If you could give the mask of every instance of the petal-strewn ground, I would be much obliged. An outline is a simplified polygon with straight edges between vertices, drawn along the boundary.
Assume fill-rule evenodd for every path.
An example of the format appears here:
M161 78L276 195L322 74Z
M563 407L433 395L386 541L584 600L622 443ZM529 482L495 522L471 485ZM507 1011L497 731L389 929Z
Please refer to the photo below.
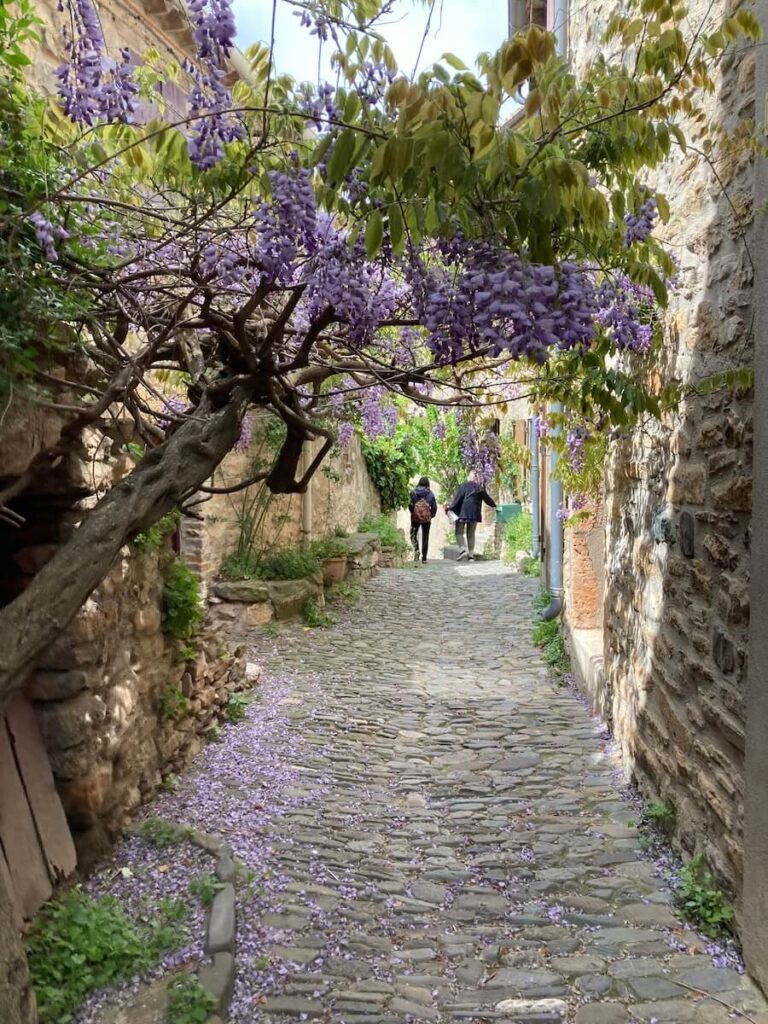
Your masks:
M571 692L554 684L531 642L531 600L537 586L494 563L465 565L437 562L417 570L388 570L365 587L362 602L333 629L307 631L297 624L275 636L252 636L252 657L267 670L245 722L227 728L220 742L209 745L175 791L161 795L149 812L224 836L252 874L239 883L237 977L231 1019L235 1024L315 1018L361 1024L409 1021L558 1021L566 1003L568 1019L587 1024L635 1021L707 1024L729 1021L729 1003L764 1023L765 1004L729 954L704 942L676 921L666 878L640 848L635 809L622 793L604 736ZM122 866L146 854L136 839L117 853Z

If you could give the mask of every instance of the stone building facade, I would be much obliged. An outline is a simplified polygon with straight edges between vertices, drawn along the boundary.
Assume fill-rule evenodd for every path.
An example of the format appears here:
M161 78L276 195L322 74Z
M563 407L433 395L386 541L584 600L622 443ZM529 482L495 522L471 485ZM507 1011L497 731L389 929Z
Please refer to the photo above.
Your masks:
M714 375L751 367L755 348L752 335L753 271L749 249L755 202L753 161L744 150L715 152L711 164L698 153L674 153L650 183L670 198L671 220L658 231L680 262L681 274L665 327L666 380L682 382L687 392L680 406L658 423L647 423L614 446L606 473L604 509L594 531L579 529L568 540L572 569L566 585L568 628L581 680L595 707L610 721L626 770L648 797L660 798L675 812L674 837L686 854L702 853L720 882L740 903L742 897L745 734L752 490L752 389L715 386ZM707 99L708 115L727 129L754 115L755 48L743 47L725 60L716 93ZM607 19L619 5L613 0L595 0L587 10L574 6L569 24L571 53L581 67L596 56ZM740 0L717 0L714 5L693 0L690 18L694 25L707 16L724 16L751 5ZM588 594L582 584L584 573L591 581Z

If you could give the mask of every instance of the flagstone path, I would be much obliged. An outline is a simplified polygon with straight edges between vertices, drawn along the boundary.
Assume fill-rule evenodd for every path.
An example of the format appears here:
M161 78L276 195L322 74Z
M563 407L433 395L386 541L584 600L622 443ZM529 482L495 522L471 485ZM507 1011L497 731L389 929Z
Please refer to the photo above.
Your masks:
M224 742L207 748L200 767L152 810L223 834L256 876L239 894L236 990L230 1017L237 1024L318 1019L349 1024L401 1024L405 1021L637 1022L716 1024L734 1019L725 1006L692 990L703 990L766 1024L765 1005L750 982L731 967L716 967L705 943L676 920L664 882L639 851L636 810L623 798L601 731L572 694L554 684L531 642L531 600L538 586L495 563L458 564L435 562L423 568L386 571L366 586L363 600L334 629L305 631L300 625L253 638L251 655L267 672L262 703L253 705L247 722L229 729Z

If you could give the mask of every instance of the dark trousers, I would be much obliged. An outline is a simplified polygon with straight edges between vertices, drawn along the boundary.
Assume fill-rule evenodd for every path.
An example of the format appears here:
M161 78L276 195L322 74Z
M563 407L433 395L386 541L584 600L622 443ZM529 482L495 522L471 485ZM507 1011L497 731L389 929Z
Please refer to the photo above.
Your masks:
M422 533L421 542L421 556L423 560L427 560L430 528L432 523L411 523L411 541L415 556L419 556L419 543L418 536L420 528Z

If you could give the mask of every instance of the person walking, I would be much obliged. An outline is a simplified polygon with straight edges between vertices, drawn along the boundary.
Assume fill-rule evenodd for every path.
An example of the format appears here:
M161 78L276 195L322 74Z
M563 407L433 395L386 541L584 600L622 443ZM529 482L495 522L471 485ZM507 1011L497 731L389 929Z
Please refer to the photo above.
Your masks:
M446 513L452 512L457 518L455 524L456 540L460 549L457 561L467 557L469 561L474 561L475 539L477 524L482 521L482 503L484 502L492 508L496 508L496 503L490 498L484 486L477 482L475 473L472 471L468 473L466 482L460 485L454 499L446 508Z
M437 504L435 496L430 488L430 481L426 476L422 476L419 480L417 485L411 493L408 507L411 515L411 540L414 552L414 561L419 561L420 556L423 563L427 562L428 547L431 522L437 512ZM419 548L419 530L421 530L421 555Z

